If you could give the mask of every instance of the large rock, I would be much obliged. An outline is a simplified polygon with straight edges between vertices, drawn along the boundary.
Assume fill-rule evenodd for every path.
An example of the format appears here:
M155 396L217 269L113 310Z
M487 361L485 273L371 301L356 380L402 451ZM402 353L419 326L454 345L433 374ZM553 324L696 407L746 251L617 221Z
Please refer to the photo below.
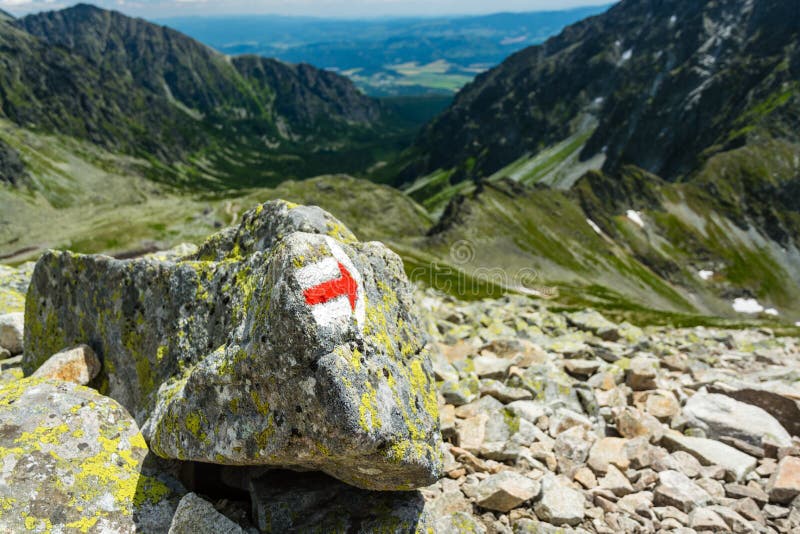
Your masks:
M683 451L689 453L704 465L717 465L723 467L732 479L743 480L757 465L757 459L723 443L710 439L687 436L675 431L668 431L661 440L662 445L671 451Z
M690 425L703 429L709 437L716 439L724 437L730 437L758 447L762 447L764 439L782 446L790 446L792 442L789 434L774 417L759 407L739 401L727 396L718 394L704 394L698 393L689 399L684 407L683 414L687 419Z
M426 485L439 478L441 467L437 401L425 335L412 309L410 288L400 258L379 243L360 243L342 224L321 209L274 201L246 213L240 226L212 236L193 257L178 262L151 258L121 261L106 257L49 252L37 262L27 299L25 372L33 372L47 357L65 347L86 343L102 358L106 392L130 410L141 424L152 450L161 457L233 465L267 465L322 471L363 488L404 490Z
M136 424L125 409L116 402L90 389L65 382L28 378L0 386L0 526L0 532L52 531L65 532L165 532L169 527L180 487L168 485L158 477L142 473L148 449Z

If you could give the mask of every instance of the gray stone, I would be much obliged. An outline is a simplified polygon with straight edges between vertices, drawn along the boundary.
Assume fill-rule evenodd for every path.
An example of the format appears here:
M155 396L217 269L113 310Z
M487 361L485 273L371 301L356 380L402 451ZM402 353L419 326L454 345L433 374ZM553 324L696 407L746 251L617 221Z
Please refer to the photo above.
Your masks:
M504 379L507 375L509 367L512 365L512 361L504 358L499 358L493 355L487 354L473 358L474 372L481 378Z
M446 402L458 407L472 402L477 399L480 393L480 383L477 377L473 375L463 379L454 381L452 380L445 381L440 390L440 391Z
M491 379L484 379L480 381L480 392L484 395L489 395L496 398L503 403L509 403L517 401L528 400L532 399L533 395L528 390L521 388L510 387L497 380Z
M320 209L274 200L244 214L241 224L210 237L192 260L162 261L154 259L116 260L107 257L48 252L37 263L31 283L26 318L24 370L29 373L60 348L88 342L104 363L101 378L107 378L109 395L127 408L139 422L153 452L165 458L235 465L270 465L287 468L320 470L356 486L382 490L400 490L428 485L439 478L441 465L437 399L425 330L413 312L413 296L400 259L380 243L361 243L338 221Z
M319 473L303 473L271 472L258 479L251 481L252 518L257 528L262 532L423 532L432 526L433 519L425 509L426 503L420 492L373 492L346 485Z
M554 525L577 525L583 520L585 513L585 499L581 492L560 483L552 477L546 477L542 482L541 498L534 506L534 510L539 519Z
M627 385L636 391L651 390L657 387L656 381L657 371L659 367L658 360L642 356L631 359L630 366L626 373Z
M97 376L101 369L101 363L92 349L85 344L74 348L65 350L55 354L46 361L31 376L37 378L45 378L61 380L75 383L79 385L87 385Z
M539 418L546 414L546 407L541 402L529 400L522 400L509 403L506 407L507 410L523 419L535 424Z
M714 511L708 508L697 508L690 513L689 518L689 524L691 528L701 531L724 532L729 532L730 530L728 526L722 518Z
M687 452L696 458L705 465L715 465L722 466L736 480L741 480L756 467L757 463L756 459L734 448L717 441L709 439L686 436L675 431L670 431L665 434L661 441L662 445L671 451L680 450Z
M0 315L0 347L5 349L13 356L23 353L24 327L24 314L18 312L8 314Z
M577 312L567 315L568 322L573 326L579 329L590 332L607 341L617 341L621 336L617 326L599 313L593 310L587 310L585 311Z
M759 407L738 401L728 396L716 394L704 394L698 393L691 397L684 406L683 413L690 425L700 428L712 439L727 437L738 439L757 447L762 447L765 438L782 446L791 446L791 437L776 419Z
M185 491L176 482L144 469L148 449L136 424L124 408L112 399L99 395L96 391L67 382L29 378L0 386L0 458L0 532L46 531L48 524L58 528L90 529L94 532L164 532L168 529L178 499Z
M609 465L606 475L599 480L600 487L608 490L618 497L622 497L629 494L633 493L634 489L630 482L620 470L613 465Z
M239 534L244 532L238 525L217 511L212 504L194 493L188 493L181 500L176 510L168 534Z
M595 472L604 473L608 470L609 466L613 465L621 469L627 469L630 464L627 452L627 445L630 441L624 438L607 437L599 439L595 442L590 451L588 459L588 464Z
M711 502L711 497L705 490L696 484L684 474L677 471L668 470L659 473L659 483L654 492L654 504L657 506L673 506L687 513L699 506L703 506Z
M490 510L502 512L507 512L536 497L540 490L540 484L534 480L512 471L503 471L484 480L478 485L476 499L478 506Z

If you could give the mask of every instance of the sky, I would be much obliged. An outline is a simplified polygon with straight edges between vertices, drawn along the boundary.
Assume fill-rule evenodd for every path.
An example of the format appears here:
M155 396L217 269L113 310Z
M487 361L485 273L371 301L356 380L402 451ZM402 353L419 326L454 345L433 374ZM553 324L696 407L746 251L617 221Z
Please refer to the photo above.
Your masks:
M609 4L610 0L391 0L96 0L88 2L104 8L119 10L127 14L151 18L160 18L174 16L192 16L254 14L275 14L305 16L341 17L363 17L466 14L477 14L510 11L516 12L565 9L582 6ZM45 10L59 9L78 3L59 0L0 0L0 8L16 15Z

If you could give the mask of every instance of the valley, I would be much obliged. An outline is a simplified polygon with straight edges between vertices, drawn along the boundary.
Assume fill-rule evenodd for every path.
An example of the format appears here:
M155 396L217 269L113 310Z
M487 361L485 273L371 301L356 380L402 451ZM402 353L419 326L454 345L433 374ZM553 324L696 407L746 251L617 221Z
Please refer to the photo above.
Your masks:
M792 192L800 173L796 133L798 101L796 27L776 24L785 2L738 13L732 5L685 12L672 22L680 1L660 5L657 18L644 17L644 7L629 2L573 25L542 45L526 48L475 80L455 96L366 98L351 82L334 74L247 56L226 59L189 38L145 22L85 6L5 22L3 37L20 51L2 57L14 69L21 54L45 54L44 36L89 77L112 71L125 84L94 101L90 114L70 115L73 94L35 101L5 98L0 140L7 155L0 159L9 182L0 189L0 255L6 263L19 264L50 248L127 255L198 241L213 230L233 224L248 206L274 198L319 205L337 215L362 238L383 240L401 255L412 278L469 299L521 292L568 307L594 306L624 319L661 322L746 321L793 328L800 317L800 218ZM698 24L702 18L740 19L737 27L770 23L784 33L773 33L768 47L754 29L736 36ZM105 38L118 43L120 52L143 39L157 50L174 50L175 62L155 63L139 48L98 58L96 48ZM739 86L745 102L733 107L715 90L746 69L759 69ZM97 118L121 111L136 128L115 129ZM659 124L673 125L660 141L641 144ZM714 66L700 71L710 42L717 46ZM698 109L692 83L700 83L710 102ZM398 69L422 77L427 69L408 61ZM657 27L625 37L626 23ZM630 100L650 85L654 101ZM696 109L715 110L717 117L700 121ZM124 90L139 95L120 108ZM667 156L682 146L682 164ZM149 114L155 109L171 122L169 126ZM458 243L468 243L467 256L457 254ZM87 30L103 20L104 34ZM698 128L680 130L691 119ZM680 48L687 38L698 47ZM204 80L190 89L188 79Z

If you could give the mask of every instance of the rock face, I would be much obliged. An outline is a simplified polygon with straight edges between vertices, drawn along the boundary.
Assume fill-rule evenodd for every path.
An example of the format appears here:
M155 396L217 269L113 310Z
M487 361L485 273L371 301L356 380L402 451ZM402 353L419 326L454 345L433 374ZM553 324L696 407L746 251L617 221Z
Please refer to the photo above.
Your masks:
M141 528L145 531L164 531L168 529L174 508L169 502L175 491L159 479L141 473L148 448L135 422L118 403L90 389L65 382L28 378L0 386L0 478L0 532L49 531L54 525L66 527L65 532L108 532L133 533Z
M29 374L54 352L85 342L102 358L106 392L133 413L153 451L161 457L234 465L268 465L321 471L363 488L402 490L428 485L439 477L441 465L437 399L424 331L411 311L412 298L400 259L380 243L360 243L341 223L322 210L274 200L247 213L240 226L212 236L195 256L179 262L144 259L121 261L106 257L49 252L36 265L27 301L24 370Z

